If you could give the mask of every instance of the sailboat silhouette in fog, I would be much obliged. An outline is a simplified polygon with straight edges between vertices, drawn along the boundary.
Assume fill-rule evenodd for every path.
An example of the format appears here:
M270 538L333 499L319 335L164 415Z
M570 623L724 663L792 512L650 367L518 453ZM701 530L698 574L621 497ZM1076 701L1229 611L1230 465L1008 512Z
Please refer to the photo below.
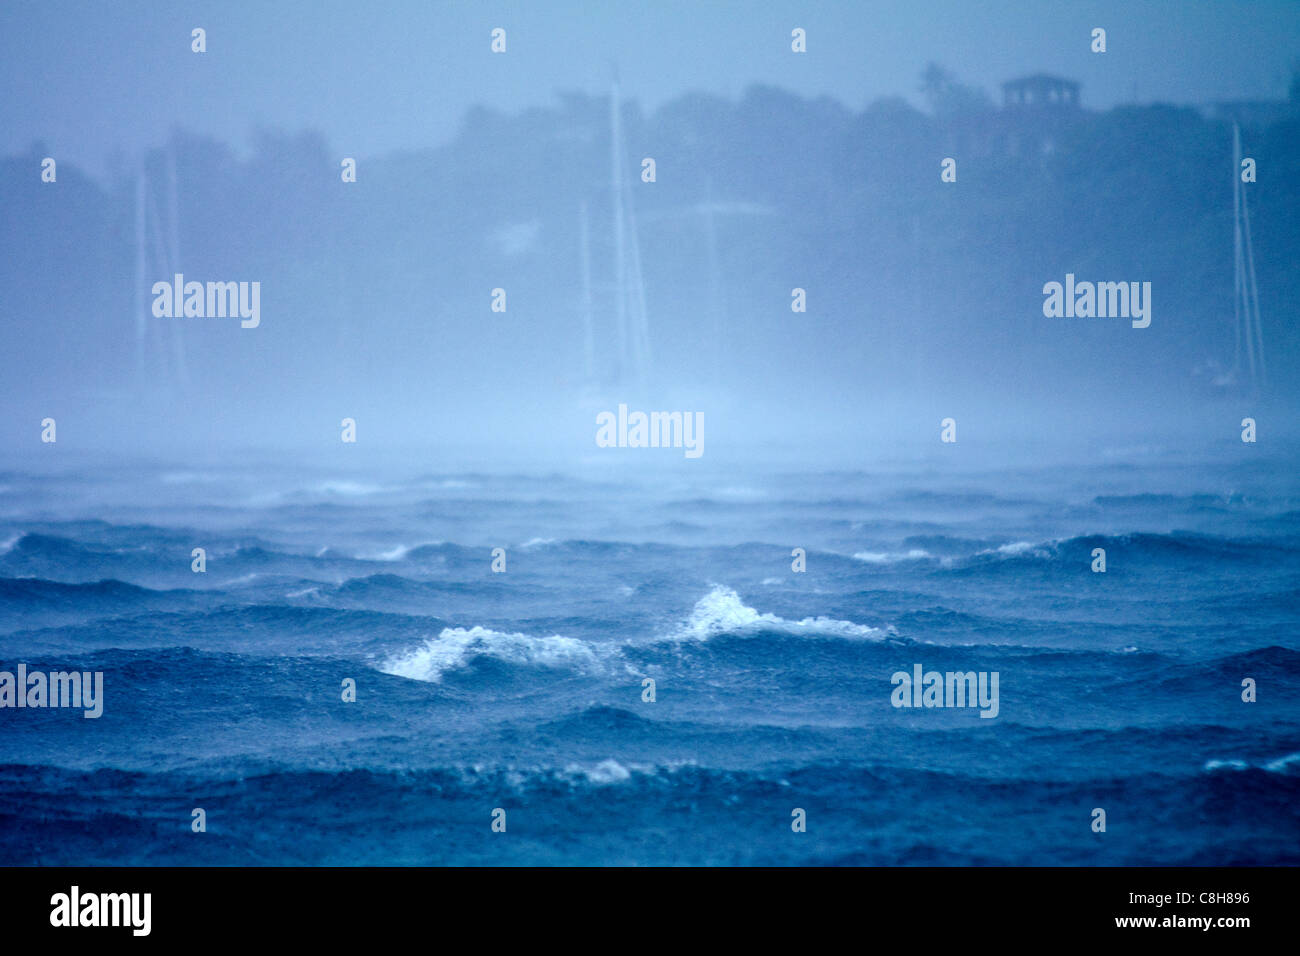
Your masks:
M173 401L186 390L189 381L183 325L150 319L150 290L156 280L170 281L173 274L181 272L179 192L175 144L169 144L161 155L163 185L160 191L151 182L149 156L140 157L135 173L134 209L135 266L134 281L135 374L132 380L133 393L154 394L159 401Z
M1233 123L1234 239L1234 360L1230 368L1224 369L1217 361L1209 360L1195 370L1193 374L1206 392L1224 397L1258 396L1267 383L1248 201L1242 178L1242 156L1239 125Z
M617 393L625 398L628 392L644 392L651 376L651 353L645 292L635 207L626 172L622 132L621 97L616 79L612 86L610 114L611 155L610 209L613 245L613 280L601 290L601 313L609 319L598 323L593 283L589 207L585 201L580 204L579 240L582 293L584 401L595 401Z

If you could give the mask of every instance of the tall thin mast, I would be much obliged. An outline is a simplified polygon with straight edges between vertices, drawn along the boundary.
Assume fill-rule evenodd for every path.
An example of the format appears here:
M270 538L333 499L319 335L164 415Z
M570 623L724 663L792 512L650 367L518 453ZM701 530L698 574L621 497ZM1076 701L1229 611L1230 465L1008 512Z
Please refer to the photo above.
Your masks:
M1246 290L1242 226L1242 184L1240 180L1241 149L1238 125L1233 123L1233 187L1234 209L1234 308L1236 355L1233 372L1240 372L1241 352L1244 345L1251 380L1253 384L1256 374L1256 363L1254 349L1254 337L1249 328L1248 302ZM1243 316L1243 305L1246 312Z
M167 146L168 202L168 226L167 230L168 250L171 267L175 272L181 271L179 240L179 207L176 162L174 142ZM182 389L187 383L188 377L183 334L185 325L171 326L171 339L177 379Z
M580 250L582 289L582 310L584 337L584 374L586 382L592 382L595 373L594 340L591 277L588 214L587 202L583 201L580 207Z
M135 194L135 313L137 386L145 381L145 353L148 322L146 315L147 254L145 237L146 225L145 200L145 174L143 162L137 172Z
M624 226L623 187L623 161L621 138L621 124L619 87L615 81L611 94L611 149L612 171L612 202L614 218L616 318L618 353L618 372L620 379L627 374L629 344L628 339L626 289L626 262Z
M631 310L630 321L634 380L639 387L645 387L650 360L650 351L647 316L641 258L634 202L630 194L626 197L628 206L627 212L631 253L630 286L629 293Z
M1262 338L1262 330L1254 262L1249 209L1247 197L1241 182L1240 157L1238 159L1236 176L1241 195L1241 203L1245 249L1246 272L1244 286L1247 293L1246 302L1247 335L1252 339L1254 353L1257 357L1259 376L1256 387L1267 385L1267 379Z

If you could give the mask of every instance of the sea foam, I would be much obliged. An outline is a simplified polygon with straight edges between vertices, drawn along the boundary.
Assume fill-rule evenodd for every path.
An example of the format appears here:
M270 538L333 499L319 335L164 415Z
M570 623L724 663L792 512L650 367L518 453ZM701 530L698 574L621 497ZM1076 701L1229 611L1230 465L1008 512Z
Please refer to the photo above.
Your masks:
M507 633L477 626L470 628L444 628L437 638L430 638L421 646L386 659L377 667L383 673L426 682L439 682L445 672L467 665L475 656L488 656L510 663L530 666L586 668L596 662L596 655L591 645L581 640L555 635L547 637L533 637L519 633Z
M886 630L825 617L807 618L796 621L787 620L770 613L761 613L743 603L736 591L726 586L716 586L697 602L689 619L678 627L669 637L676 640L706 640L721 634L746 634L764 631L772 631L795 635L830 636L857 639L880 639L888 635Z

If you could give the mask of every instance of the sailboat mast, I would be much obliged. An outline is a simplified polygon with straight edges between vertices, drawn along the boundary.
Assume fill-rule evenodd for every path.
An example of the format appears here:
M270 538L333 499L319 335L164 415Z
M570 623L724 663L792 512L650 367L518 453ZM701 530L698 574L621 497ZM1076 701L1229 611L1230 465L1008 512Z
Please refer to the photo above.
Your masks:
M1233 130L1233 168L1234 282L1233 302L1234 306L1234 361L1231 374L1235 377L1240 371L1243 345L1245 340L1242 317L1243 281L1243 262L1240 205L1240 182L1238 173L1240 166L1240 144L1238 127L1234 123Z
M631 283L629 291L631 314L630 318L634 377L638 386L644 388L650 362L650 348L642 266L634 202L629 194L627 213L631 254Z
M1253 344L1253 353L1257 355L1259 379L1256 385L1261 386L1267 385L1267 379L1262 338L1262 327L1260 314L1248 201L1240 180L1240 162L1238 162L1237 180L1241 195L1242 221L1245 240L1245 254L1246 270L1243 285L1247 294L1245 302L1247 322L1247 333Z
M169 258L174 272L181 272L179 240L179 206L176 161L174 144L169 144L167 150L168 220L167 239ZM184 342L184 324L171 326L171 339L176 376L179 384L183 389L187 384L188 376Z
M621 378L627 374L629 345L628 338L626 290L627 268L625 246L623 194L623 161L621 141L621 110L618 83L614 82L611 94L611 150L612 172L612 201L614 220L615 248L615 287L618 352L618 373Z
M588 210L587 202L583 201L580 207L580 234L582 294L582 309L584 336L584 374L586 382L591 382L594 377L595 357L592 300Z
M145 174L143 162L137 172L135 195L135 312L137 384L142 384L145 380L145 350L148 327L146 312L147 254L145 236L146 225L145 206Z

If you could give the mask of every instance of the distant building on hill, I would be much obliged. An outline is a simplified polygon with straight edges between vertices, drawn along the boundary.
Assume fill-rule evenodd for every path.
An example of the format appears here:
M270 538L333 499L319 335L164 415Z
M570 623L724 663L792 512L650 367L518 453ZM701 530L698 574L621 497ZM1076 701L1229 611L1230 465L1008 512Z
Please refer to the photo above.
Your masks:
M1009 80L1001 84L1003 99L1002 109L966 110L943 117L945 136L944 148L953 156L961 152L972 158L998 156L1032 160L1041 163L1056 152L1069 135L1087 116L1080 103L1080 83L1061 77L1041 73Z
M1008 109L1066 109L1079 107L1080 83L1063 78L1046 74L1035 74L1002 83L1003 97L1003 108Z
M1084 115L1080 101L1080 83L1064 78L1046 74L1034 74L1002 83L1003 105L997 124L1001 141L1001 152L1005 155L1036 158L1041 161L1056 152L1068 129L1074 126Z

